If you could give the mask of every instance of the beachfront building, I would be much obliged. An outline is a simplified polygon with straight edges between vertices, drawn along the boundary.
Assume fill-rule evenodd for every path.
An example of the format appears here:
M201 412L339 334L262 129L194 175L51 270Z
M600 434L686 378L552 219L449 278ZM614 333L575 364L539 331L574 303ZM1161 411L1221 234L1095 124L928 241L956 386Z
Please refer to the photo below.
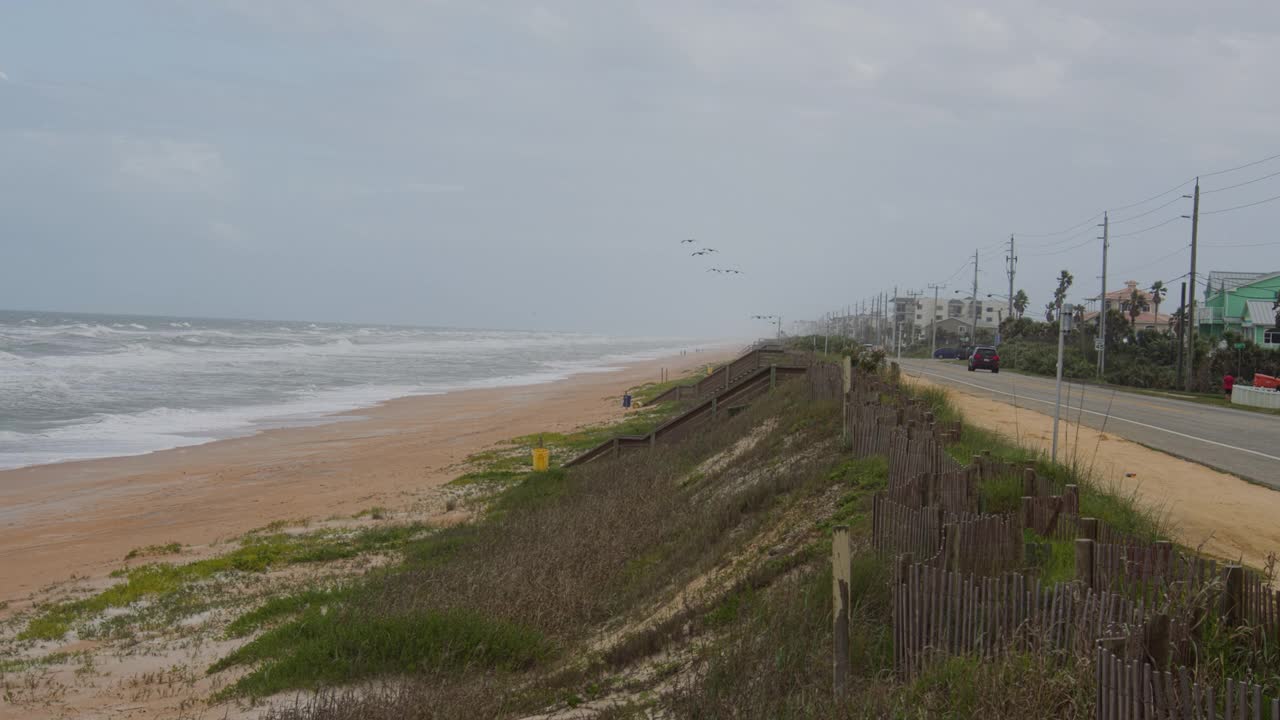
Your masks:
M1162 312L1157 315L1148 289L1139 288L1137 280L1127 280L1123 289L1110 291L1105 294L1105 305L1107 309L1119 311L1126 319L1132 319L1135 331L1146 330L1158 330L1167 331L1172 329L1172 314ZM1093 309L1084 313L1085 323L1096 323L1099 312L1097 308L1098 296L1085 299L1091 304ZM1147 308L1139 313L1135 319L1129 314L1135 289ZM1171 298L1167 293L1161 303L1162 309L1167 307L1176 310L1178 298Z
M958 336L968 340L973 324L975 301L970 297L961 298L955 297L951 298L939 297L936 303L932 296L914 297L914 315L912 319L916 339L925 340L930 338L933 331L932 324L938 323L939 334L946 332L958 332ZM1007 311L1007 305L996 299L988 298L977 303L978 317L977 327L980 333L986 330L994 331ZM956 322L942 324L949 319Z
M1220 339L1226 331L1233 331L1260 345L1268 347L1280 347L1280 329L1277 330L1275 302L1280 292L1280 272L1261 273L1228 272L1214 271L1209 273L1206 297L1197 309L1196 318L1198 331L1203 338Z

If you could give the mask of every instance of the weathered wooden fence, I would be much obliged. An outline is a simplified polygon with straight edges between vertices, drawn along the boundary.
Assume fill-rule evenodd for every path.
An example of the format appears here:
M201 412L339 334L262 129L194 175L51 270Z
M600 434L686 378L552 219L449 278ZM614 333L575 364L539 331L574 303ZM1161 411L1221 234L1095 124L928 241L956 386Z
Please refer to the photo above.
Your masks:
M873 547L885 558L907 553L922 558L928 558L940 553L944 520L942 512L935 508L916 509L892 501L878 492L873 499L872 517L873 521Z
M1261 686L1228 679L1220 694L1214 686L1196 682L1193 671L1181 665L1164 671L1143 660L1126 660L1107 649L1103 642L1096 652L1097 703L1095 717L1101 720L1247 720L1280 720L1280 699L1265 697Z
M845 395L845 432L855 456L884 455L889 461L887 489L873 497L872 545L882 558L893 563L892 626L895 671L911 678L937 658L964 654L986 657L1011 649L1070 654L1097 664L1097 717L1105 719L1261 720L1269 707L1272 720L1280 720L1280 703L1263 697L1261 687L1229 680L1221 693L1197 681L1194 672L1176 664L1199 658L1194 628L1210 613L1232 630L1238 642L1280 644L1280 596L1264 574L1182 552L1167 542L1150 542L1082 514L1078 487L1038 473L1034 463L1009 463L983 452L962 466L947 453L947 443L959 438L960 427L938 424L925 406L909 398L894 383L863 375L854 376ZM833 537L833 583L836 588L835 674L838 693L848 679L849 535L843 527ZM1074 580L1047 585L1035 577L1045 550L1061 542L1073 542ZM1005 515L982 514L985 483L993 483L999 494L1021 491L1020 508ZM1035 533L1033 543L1023 542L1026 529Z
M934 659L954 655L992 656L1011 648L1090 654L1098 638L1139 633L1148 620L1143 609L1122 594L1090 589L1078 583L1066 581L1047 586L1016 572L989 578L947 570L927 564L901 562L895 572L892 596L895 671L910 678Z

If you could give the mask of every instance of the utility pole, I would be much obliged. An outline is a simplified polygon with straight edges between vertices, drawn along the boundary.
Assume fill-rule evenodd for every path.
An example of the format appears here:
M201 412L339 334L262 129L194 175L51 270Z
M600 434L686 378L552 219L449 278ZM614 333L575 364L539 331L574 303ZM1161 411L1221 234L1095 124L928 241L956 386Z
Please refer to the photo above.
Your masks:
M876 338L876 344L882 348L884 344L884 307L883 292L878 292L876 296L876 325L877 329Z
M1014 281L1017 258L1015 254L1014 235L1011 233L1009 241L1009 253L1007 257L1007 272L1009 281L1008 310L1008 314L1011 319L1014 317L1014 308L1013 304L1014 290Z
M1186 305L1186 284L1184 281L1181 285L1179 315L1182 319L1179 323L1177 334L1177 365L1175 385L1181 381L1183 375L1184 335L1186 323L1185 309Z
M1195 309L1196 279L1197 244L1199 207L1200 203L1200 192L1199 177L1195 182L1192 217L1191 253L1188 302L1186 323L1187 327L1188 345L1186 359L1187 370L1184 390L1190 391L1194 374L1195 356L1194 358L1195 341L1198 331Z
M898 287L894 286L893 296L891 300L893 311L893 340L895 348L896 357L900 359L901 342L900 341L900 319L898 311Z
M1105 373L1107 297L1107 262L1109 246L1109 220L1108 213L1104 212L1103 234L1101 238L1103 242L1102 268L1099 323L1099 334L1098 375L1100 379Z
M975 250L974 257L974 272L972 301L973 309L973 324L970 341L970 345L977 345L977 328L978 324L980 307L978 299L978 267L979 259L978 250Z
M927 287L934 289L934 304L930 314L931 336L931 345L930 356L931 359L936 351L936 332L938 304L939 300L937 291L945 285L931 284Z
M1070 320L1072 313L1072 306L1064 303L1059 309L1059 320L1056 378L1056 393L1051 460L1056 463L1058 444L1063 369L1064 339L1066 333L1070 328Z

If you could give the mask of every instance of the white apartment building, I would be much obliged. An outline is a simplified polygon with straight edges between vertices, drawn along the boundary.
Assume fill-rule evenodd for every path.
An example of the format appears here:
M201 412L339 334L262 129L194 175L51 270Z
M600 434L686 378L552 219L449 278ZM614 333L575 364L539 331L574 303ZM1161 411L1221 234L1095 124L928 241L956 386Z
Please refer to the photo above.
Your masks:
M938 297L936 304L932 296L915 298L914 327L917 338L927 337L930 331L930 324L954 318L967 326L973 325L975 302L972 297ZM995 329L1008 311L1007 304L995 298L987 298L976 303L978 314L977 324L979 329Z

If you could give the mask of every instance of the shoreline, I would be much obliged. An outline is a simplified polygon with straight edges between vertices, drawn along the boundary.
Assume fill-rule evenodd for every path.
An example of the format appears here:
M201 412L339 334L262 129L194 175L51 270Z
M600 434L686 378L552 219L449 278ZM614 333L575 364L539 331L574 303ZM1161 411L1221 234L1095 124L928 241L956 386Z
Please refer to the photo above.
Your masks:
M459 475L458 465L472 454L518 436L541 431L555 432L624 417L618 398L626 388L656 380L659 368L668 368L674 378L694 368L736 355L736 346L716 346L700 352L625 363L611 371L578 373L554 382L462 390L397 398L373 406L330 414L325 422L295 427L265 429L254 434L137 455L62 462L0 471L0 602L14 604L43 587L73 578L101 577L135 548L177 542L195 546L226 541L273 522L348 514L374 506L426 501L424 496Z

